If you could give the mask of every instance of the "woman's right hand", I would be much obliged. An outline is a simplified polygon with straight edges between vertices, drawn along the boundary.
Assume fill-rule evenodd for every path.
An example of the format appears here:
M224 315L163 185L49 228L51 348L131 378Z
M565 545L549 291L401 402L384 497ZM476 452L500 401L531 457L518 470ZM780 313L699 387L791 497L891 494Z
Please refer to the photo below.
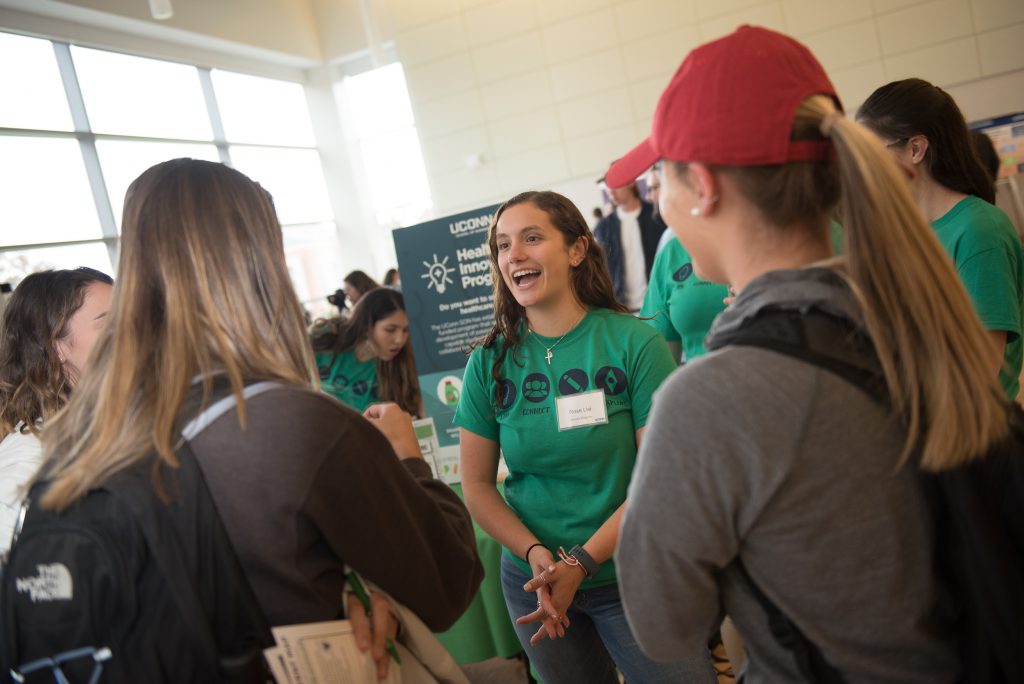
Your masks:
M411 416L394 403L371 404L363 414L387 439L400 459L423 458L413 425Z

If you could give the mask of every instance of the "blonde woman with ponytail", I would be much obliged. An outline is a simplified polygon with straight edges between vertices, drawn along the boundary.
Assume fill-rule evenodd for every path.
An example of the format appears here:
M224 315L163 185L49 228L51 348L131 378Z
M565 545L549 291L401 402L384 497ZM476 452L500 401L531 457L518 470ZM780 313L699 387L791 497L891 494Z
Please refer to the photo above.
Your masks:
M662 160L661 212L691 256L698 276L733 287L738 297L716 321L708 337L709 354L677 371L660 389L639 455L616 556L626 611L639 643L653 658L668 659L699 651L726 611L745 639L747 684L805 680L796 658L773 638L754 585L783 612L846 682L953 682L959 674L953 620L941 599L944 589L932 573L934 531L918 469L937 471L957 466L981 454L1008 431L1000 387L991 371L999 353L978 319L951 263L915 206L901 172L872 133L844 117L835 89L809 50L788 36L749 26L691 52L658 102L651 137L616 163L606 176L610 184L625 184L658 159ZM764 348L727 345L728 337L765 310L818 311L849 322L870 336L880 361L890 401L885 407L859 388L822 368ZM828 221L838 207L844 229L844 257L832 256ZM739 560L753 582L745 582Z

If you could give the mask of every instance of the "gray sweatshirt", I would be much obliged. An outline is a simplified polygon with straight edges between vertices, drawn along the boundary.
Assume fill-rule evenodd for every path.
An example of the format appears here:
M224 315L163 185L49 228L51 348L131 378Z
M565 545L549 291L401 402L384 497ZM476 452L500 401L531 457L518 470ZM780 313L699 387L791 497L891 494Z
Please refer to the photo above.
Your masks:
M643 650L657 660L678 659L703 648L725 612L732 617L745 641L747 683L801 681L793 656L771 637L762 607L739 581L731 562L738 556L761 589L851 682L950 682L956 678L958 663L941 588L932 576L933 531L922 488L911 466L896 470L903 434L897 422L863 392L828 372L769 350L726 346L677 370L657 393L633 478L616 557L626 615ZM713 325L707 346L767 305L813 306L861 320L852 294L823 268L768 273L752 282Z

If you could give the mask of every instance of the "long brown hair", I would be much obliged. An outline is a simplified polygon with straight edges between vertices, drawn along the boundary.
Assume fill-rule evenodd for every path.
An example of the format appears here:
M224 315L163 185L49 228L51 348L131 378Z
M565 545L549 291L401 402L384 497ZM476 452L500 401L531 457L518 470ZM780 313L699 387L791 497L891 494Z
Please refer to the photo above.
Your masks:
M56 347L57 342L68 337L70 320L84 303L86 289L94 283L114 284L108 275L90 268L83 267L71 270L51 270L34 273L25 277L14 291L3 313L0 348L0 428L5 436L22 422L22 431L39 435L39 422L46 422L68 402L72 380L67 368L60 360Z
M943 186L961 193L978 196L991 204L995 202L994 182L979 158L963 115L954 99L942 89L917 77L889 83L875 90L860 107L856 118L876 132L903 143L914 135L922 135L929 140L923 163L933 179Z
M314 351L329 351L333 353L331 360L332 366L338 354L353 351L357 346L370 338L376 323L398 311L406 311L401 293L388 288L377 288L365 293L355 305L348 317L339 317L315 323L312 342ZM400 352L390 361L376 360L377 376L381 400L395 402L411 415L420 415L420 392L417 373L410 342L407 342Z
M201 376L204 402L211 396L214 375L226 376L237 399L241 424L245 426L244 384L258 380L273 380L296 385L310 385L316 378L304 326L303 313L294 292L285 263L281 231L270 195L248 177L222 164L178 158L150 168L131 184L125 200L118 275L110 321L97 343L92 360L65 411L44 432L44 463L41 476L52 480L42 504L60 510L115 473L153 454L154 478L162 466L177 467L174 449L182 405L194 378Z
M510 349L515 362L515 350L521 342L520 327L526 316L525 311L505 284L498 265L499 256L496 233L498 221L507 208L528 202L547 214L551 223L562 235L566 246L573 246L581 237L587 240L587 250L582 262L571 270L570 286L575 297L584 306L590 308L605 308L628 314L628 309L616 299L602 248L595 239L585 219L573 202L560 194L550 191L526 191L511 198L502 204L496 212L489 230L488 238L494 294L495 322L490 331L473 345L490 348L500 336L502 340L498 356L492 367L492 375L497 385L494 402L500 404L501 369Z
M839 200L845 240L841 271L860 302L867 328L881 361L892 404L907 426L901 463L918 451L920 468L936 471L954 467L981 455L1009 432L1001 391L991 368L998 351L980 322L950 260L915 205L902 173L876 137L862 126L840 115L831 97L816 96L804 101L795 115L792 139L832 139L837 159L817 162L794 162L779 166L719 168L735 179L740 191L776 226L796 224L825 232L831 207Z

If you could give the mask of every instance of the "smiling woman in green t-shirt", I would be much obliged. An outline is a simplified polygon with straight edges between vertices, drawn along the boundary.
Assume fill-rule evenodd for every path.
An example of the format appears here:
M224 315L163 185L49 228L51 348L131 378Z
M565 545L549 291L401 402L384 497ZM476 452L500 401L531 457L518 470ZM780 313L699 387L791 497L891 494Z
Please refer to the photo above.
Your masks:
M477 522L506 548L501 568L504 595L519 638L543 682L617 682L616 666L629 682L714 681L708 658L656 664L638 649L622 610L612 556L637 451L654 392L675 366L663 337L627 312L615 298L602 253L579 210L567 198L552 192L526 192L511 198L498 210L488 238L495 284L495 326L470 355L455 421L461 428L462 482L466 503ZM494 485L500 449L509 468L504 500Z
M397 403L407 412L415 416L422 415L422 404L414 361L409 343L409 324L401 293L387 288L377 288L366 293L357 302L349 316L336 318L315 326L312 342L322 390L360 412L373 403L388 401Z

